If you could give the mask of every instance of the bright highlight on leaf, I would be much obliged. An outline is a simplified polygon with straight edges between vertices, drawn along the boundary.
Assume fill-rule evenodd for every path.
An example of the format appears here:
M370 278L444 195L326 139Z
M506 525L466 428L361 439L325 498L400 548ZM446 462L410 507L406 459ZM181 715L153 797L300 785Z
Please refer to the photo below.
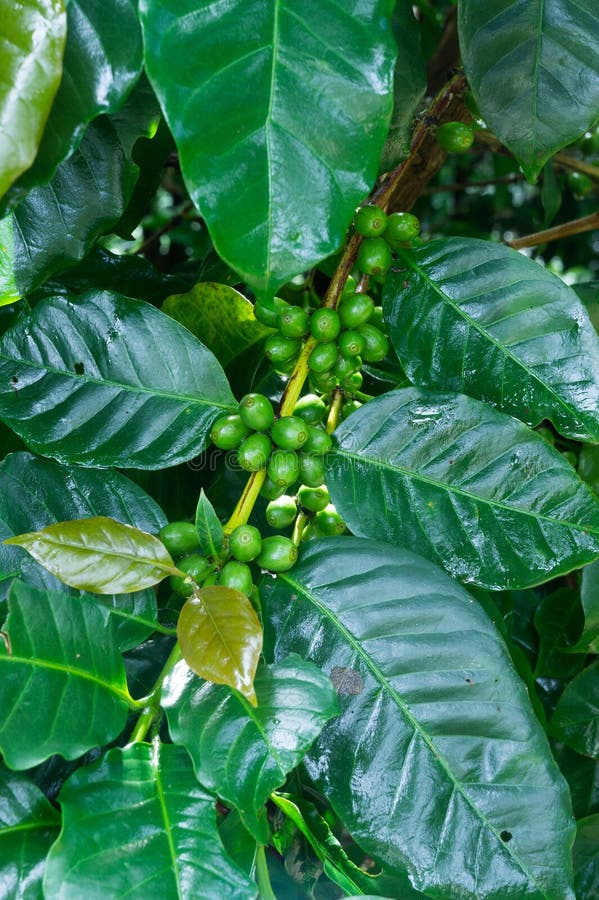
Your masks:
M178 638L183 657L190 668L207 681L226 685L237 690L256 707L258 701L254 687L254 679L263 643L262 629L256 613L247 597L238 591L221 585L210 585L197 590L186 602L180 614L177 627Z
M67 585L89 592L103 594L124 593L140 590L158 583L168 575L181 575L164 546L156 537L107 517L100 516L91 518L53 524L40 531L8 538L4 543L23 547L42 565Z

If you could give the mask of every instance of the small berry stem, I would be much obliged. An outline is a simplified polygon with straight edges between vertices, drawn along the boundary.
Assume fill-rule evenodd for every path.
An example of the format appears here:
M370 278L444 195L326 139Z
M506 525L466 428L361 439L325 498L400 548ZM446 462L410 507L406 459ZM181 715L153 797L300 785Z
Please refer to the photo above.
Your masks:
M340 389L336 389L329 413L326 426L326 430L329 434L333 433L339 423L339 419L344 399L344 394Z
M144 709L139 717L130 737L129 743L143 742L155 719L161 714L160 701L160 695L163 683L181 657L181 652L178 643L175 643L168 658L145 701Z
M299 546L304 529L308 521L308 518L305 513L299 512L296 518L294 525L292 536L292 540L295 545Z
M266 478L266 470L260 470L251 474L232 514L224 527L225 534L229 534L240 525L246 524L250 516L261 489Z

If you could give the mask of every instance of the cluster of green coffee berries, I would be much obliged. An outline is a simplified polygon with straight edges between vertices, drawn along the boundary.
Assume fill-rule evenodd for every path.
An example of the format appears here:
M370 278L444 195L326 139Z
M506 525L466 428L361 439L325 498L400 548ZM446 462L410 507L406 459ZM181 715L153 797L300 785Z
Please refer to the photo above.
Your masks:
M302 516L302 530L298 540L303 542L315 538L342 534L346 529L345 523L330 501L329 493L326 485L322 484L317 487L301 485L296 495L283 495L271 501L266 508L266 519L273 528L287 528L296 522L298 515Z
M408 212L395 212L388 215L376 205L364 205L356 210L355 221L356 231L364 238L359 247L356 259L356 267L361 273L371 276L383 276L388 270L392 262L392 252L417 237L420 231L420 223L417 217Z

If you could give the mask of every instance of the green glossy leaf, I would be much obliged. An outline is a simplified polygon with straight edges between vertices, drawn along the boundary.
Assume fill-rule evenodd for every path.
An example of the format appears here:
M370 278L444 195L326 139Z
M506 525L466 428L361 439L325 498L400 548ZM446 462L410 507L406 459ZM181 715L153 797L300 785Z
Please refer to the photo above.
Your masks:
M418 386L460 391L491 403L533 426L548 418L563 435L582 440L599 441L599 340L576 294L556 276L518 252L500 244L468 238L450 238L432 242L412 251L399 251L401 268L386 278L384 308L391 339L409 378Z
M8 0L2 0L0 11L2 15L2 33L0 59L0 197L12 183L34 160L48 114L60 82L67 25L64 0L26 0L17 4Z
M238 810L245 826L259 843L269 843L269 829L264 807L272 791L283 784L288 773L298 765L328 719L337 714L338 706L334 689L329 679L313 665L293 655L275 665L259 667L254 683L258 706L254 709L245 698L227 688L200 682L184 663L179 663L165 683L162 704L166 710L173 743L184 745L190 753L199 782Z
M255 611L248 598L238 591L221 585L212 585L195 590L183 607L177 623L177 633L183 657L189 668L206 680L234 688L247 698L252 706L256 706L257 700L254 688L254 679L262 648L263 638L261 626Z
M355 412L336 430L337 450L327 455L327 481L332 501L354 534L372 537L417 550L463 580L489 588L528 587L571 570L599 556L599 502L564 458L541 437L520 422L477 400L458 394L437 394L411 388L385 393ZM368 483L368 502L364 495L364 485Z
M14 576L19 577L32 586L70 592L22 549L5 545L2 540L20 533L38 530L53 522L106 515L128 523L148 532L157 533L166 522L166 518L156 503L138 486L120 473L113 471L97 471L70 466L63 466L53 461L37 458L28 453L13 453L0 464L0 597L4 597ZM102 597L101 601L111 610L119 649L124 650L137 645L154 630L157 617L155 591L149 589L139 592Z
M534 179L550 156L583 134L596 118L599 107L599 21L595 0L530 0L517 4L510 0L496 0L491 4L473 0L463 0L458 4L460 44L465 69L483 118L506 146L515 154L528 178Z
M72 302L64 297L47 298L0 339L0 417L34 449L59 460L97 466L113 465L155 469L189 460L206 448L211 424L218 415L237 408L225 376L216 358L185 329L148 304L127 300L111 293L88 293Z
M261 590L266 629L272 632L277 660L295 651L327 672L337 687L342 714L327 724L303 764L361 848L386 865L402 870L406 864L414 887L432 896L498 900L509 896L551 900L572 899L570 851L573 829L569 795L523 686L491 621L464 589L429 562L405 550L359 538L339 537L308 543L298 564L289 572L264 582Z
M84 258L99 237L111 231L122 215L133 192L139 172L137 165L132 161L132 150L138 138L153 132L160 115L155 97L143 82L133 93L120 112L112 116L101 116L89 125L78 149L71 157L60 165L50 183L33 189L13 213L14 231L14 267L17 286L21 293L28 293L50 276Z
M332 253L341 243L354 209L373 184L391 113L393 68L396 49L389 26L390 0L372 0L368 3L307 2L301 5L284 0L269 3L228 0L217 7L207 0L141 0L147 69L176 141L187 188L206 221L218 254L258 292L273 295L278 286Z
M44 130L42 139L33 165L21 176L6 199L14 205L33 187L49 183L59 164L69 156L81 142L87 125L99 114L116 112L141 74L142 64L142 39L134 0L69 0L67 8L67 36L60 85Z
M599 445L584 445L580 451L578 466L578 471L580 476L591 488L595 494L599 495Z
M573 285L573 289L585 306L587 310L592 323L596 331L599 332L599 281L592 281Z
M152 535L104 516L52 524L37 532L21 534L4 540L4 544L21 546L63 583L80 590L101 594L116 594L142 590L158 583L166 577L179 572L161 541Z
M570 790L574 814L577 819L582 818L599 812L599 762L579 754L565 745L554 743L552 747L554 755L562 773L567 780Z
M584 666L585 656L566 651L572 650L581 631L583 616L579 592L571 588L563 587L553 591L541 600L535 612L534 623L540 639L539 651L534 673L536 678L556 678L566 680L573 678Z
M245 828L237 811L231 809L223 819L219 821L219 834L227 853L250 877L254 869L257 845L255 840Z
M0 767L0 888L4 898L24 898L28 900L42 900L42 881L46 856L57 835L60 824L60 816L37 786L27 778Z
M202 488L196 509L195 522L200 549L204 556L216 558L222 549L224 541L224 529L222 524L216 513L212 504Z
M553 735L581 754L594 758L599 760L599 662L594 662L573 679L566 687L560 699L551 722L551 730Z
M599 895L599 815L594 815L577 822L577 834L573 849L574 871L576 894L578 900L592 900Z
M239 355L272 332L270 328L264 326L255 318L252 304L241 294L227 285L208 282L202 282L195 285L189 293L168 297L162 306L162 310L185 326L213 352L223 366L227 366Z
M581 580L580 598L584 614L584 625L581 636L573 649L576 652L599 653L599 560L583 569Z
M392 21L392 31L398 46L398 54L395 65L393 80L393 113L380 164L380 171L385 172L396 166L409 152L413 118L424 96L426 88L426 71L421 46L419 29L410 4L400 2L395 4Z
M0 306L4 306L15 302L20 299L20 295L17 289L14 268L14 247L13 222L11 218L0 219Z
M108 897L158 897L168 900L196 897L205 900L252 900L256 892L255 885L227 855L218 835L214 799L197 783L187 752L181 748L157 743L151 746L137 743L123 750L111 749L95 765L77 770L65 784L59 797L63 812L63 831L49 854L44 881L45 896L73 900L97 900Z
M123 729L131 701L127 689L123 664L117 648L108 610L100 604L86 603L68 595L34 589L17 581L12 587L9 596L9 615L4 628L8 641L0 640L0 749L8 766L15 769L30 768L58 752L67 759L75 759L91 748L105 744L117 737Z

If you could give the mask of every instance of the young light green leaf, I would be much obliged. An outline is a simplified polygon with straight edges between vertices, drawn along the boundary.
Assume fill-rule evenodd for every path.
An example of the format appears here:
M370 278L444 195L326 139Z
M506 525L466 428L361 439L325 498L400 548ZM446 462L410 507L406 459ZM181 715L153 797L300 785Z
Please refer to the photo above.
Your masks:
M56 839L60 825L60 816L39 788L26 777L12 772L1 766L0 771L0 882L4 898L41 898L41 887L46 857L52 843Z
M211 585L196 590L183 606L177 624L178 638L184 660L193 671L208 681L229 686L240 692L254 706L258 705L254 687L254 679L262 648L263 637L261 626L255 611L247 597L238 591L221 585Z
M12 217L8 216L0 220L0 306L12 304L20 299L20 294L17 288L15 276L14 263L14 248L13 221Z
M231 0L216 7L208 0L144 0L140 4L144 35L147 70L176 141L187 188L206 221L218 254L258 292L272 297L278 286L332 253L342 241L356 204L367 194L375 178L391 112L393 67L397 50L389 26L390 2L373 0L366 4L298 4L283 0L248 5L244 0ZM306 198L318 195L318 204L310 205Z
M6 640L0 640L0 749L7 764L14 769L31 768L57 752L67 759L75 759L93 747L104 745L117 737L124 728L131 699L128 693L122 659L117 648L108 610L100 604L83 603L80 599L63 594L35 589L16 581L9 595L9 615L5 626Z
M261 590L265 627L274 637L274 655L277 660L294 651L326 671L336 685L342 712L327 724L303 762L309 774L361 848L390 868L408 869L413 886L430 896L472 899L519 896L545 900L573 900L570 846L574 827L568 789L555 763L545 735L533 711L525 689L490 618L460 585L427 560L392 546L358 538L341 537L309 542L295 568L263 583Z
M573 849L574 873L577 900L590 900L599 895L599 813L580 820L577 824L577 833Z
M400 268L387 276L384 292L384 308L393 344L410 379L418 386L462 392L486 401L532 426L548 418L563 435L583 441L599 441L599 339L583 306L572 289L552 273L516 251L495 242L464 238L449 238L428 243L414 250L399 250Z
M466 73L485 122L516 156L528 178L534 180L548 158L580 136L596 119L599 106L599 20L595 0L530 0L516 5L512 0L498 0L491 4L473 0L461 0L458 5L460 46Z
M91 292L71 301L60 295L41 301L29 316L24 316L0 339L0 417L34 449L63 462L152 469L173 465L196 456L206 447L211 426L217 415L237 409L223 369L213 355L184 328L149 304L130 300L111 293Z
M578 752L595 759L599 759L599 662L594 662L574 678L566 687L558 703L550 724L552 734Z
M224 538L224 529L222 524L216 513L212 504L205 494L204 490L201 489L196 511L195 522L201 553L205 556L214 558L218 556L223 546Z
M167 297L162 306L163 311L186 327L212 351L223 366L227 366L246 350L273 331L255 319L252 302L228 285L209 282L198 283L187 294L178 294Z
M413 549L444 566L450 573L463 580L494 589L529 587L576 568L599 557L599 502L560 453L522 423L473 398L457 394L439 394L410 388L386 393L354 412L336 431L337 450L327 455L327 483L333 503L355 535L372 537ZM364 499L364 483L368 483L368 503Z
M256 709L241 695L219 686L200 682L184 663L179 663L164 685L162 705L166 709L171 737L176 744L183 744L190 753L199 782L238 810L246 827L258 842L268 844L269 834L265 805L272 791L283 784L289 772L297 766L328 719L337 714L338 704L332 682L315 666L293 655L277 664L259 667L253 683L258 703Z
M204 900L254 900L257 887L227 855L218 834L214 797L197 783L187 752L182 748L157 743L151 745L136 743L124 749L111 749L93 766L78 769L66 782L59 796L63 812L63 830L49 853L44 880L44 896L72 900L105 897L125 897L200 898Z
M122 103L141 73L142 65L142 43L134 0L69 0L67 8L67 36L60 85L45 128L35 161L18 180L5 199L13 206L34 186L48 183L61 162L69 156L81 141L87 125L99 114L114 112Z
M34 159L50 109L61 79L63 54L67 24L64 0L25 0L18 4L2 3L2 53L0 60L0 198L19 174L29 167Z
M102 594L124 593L141 590L156 584L169 575L181 574L174 564L167 550L159 539L138 529L104 516L53 524L39 531L5 539L4 544L22 546L42 565L61 581L70 586L88 592Z

